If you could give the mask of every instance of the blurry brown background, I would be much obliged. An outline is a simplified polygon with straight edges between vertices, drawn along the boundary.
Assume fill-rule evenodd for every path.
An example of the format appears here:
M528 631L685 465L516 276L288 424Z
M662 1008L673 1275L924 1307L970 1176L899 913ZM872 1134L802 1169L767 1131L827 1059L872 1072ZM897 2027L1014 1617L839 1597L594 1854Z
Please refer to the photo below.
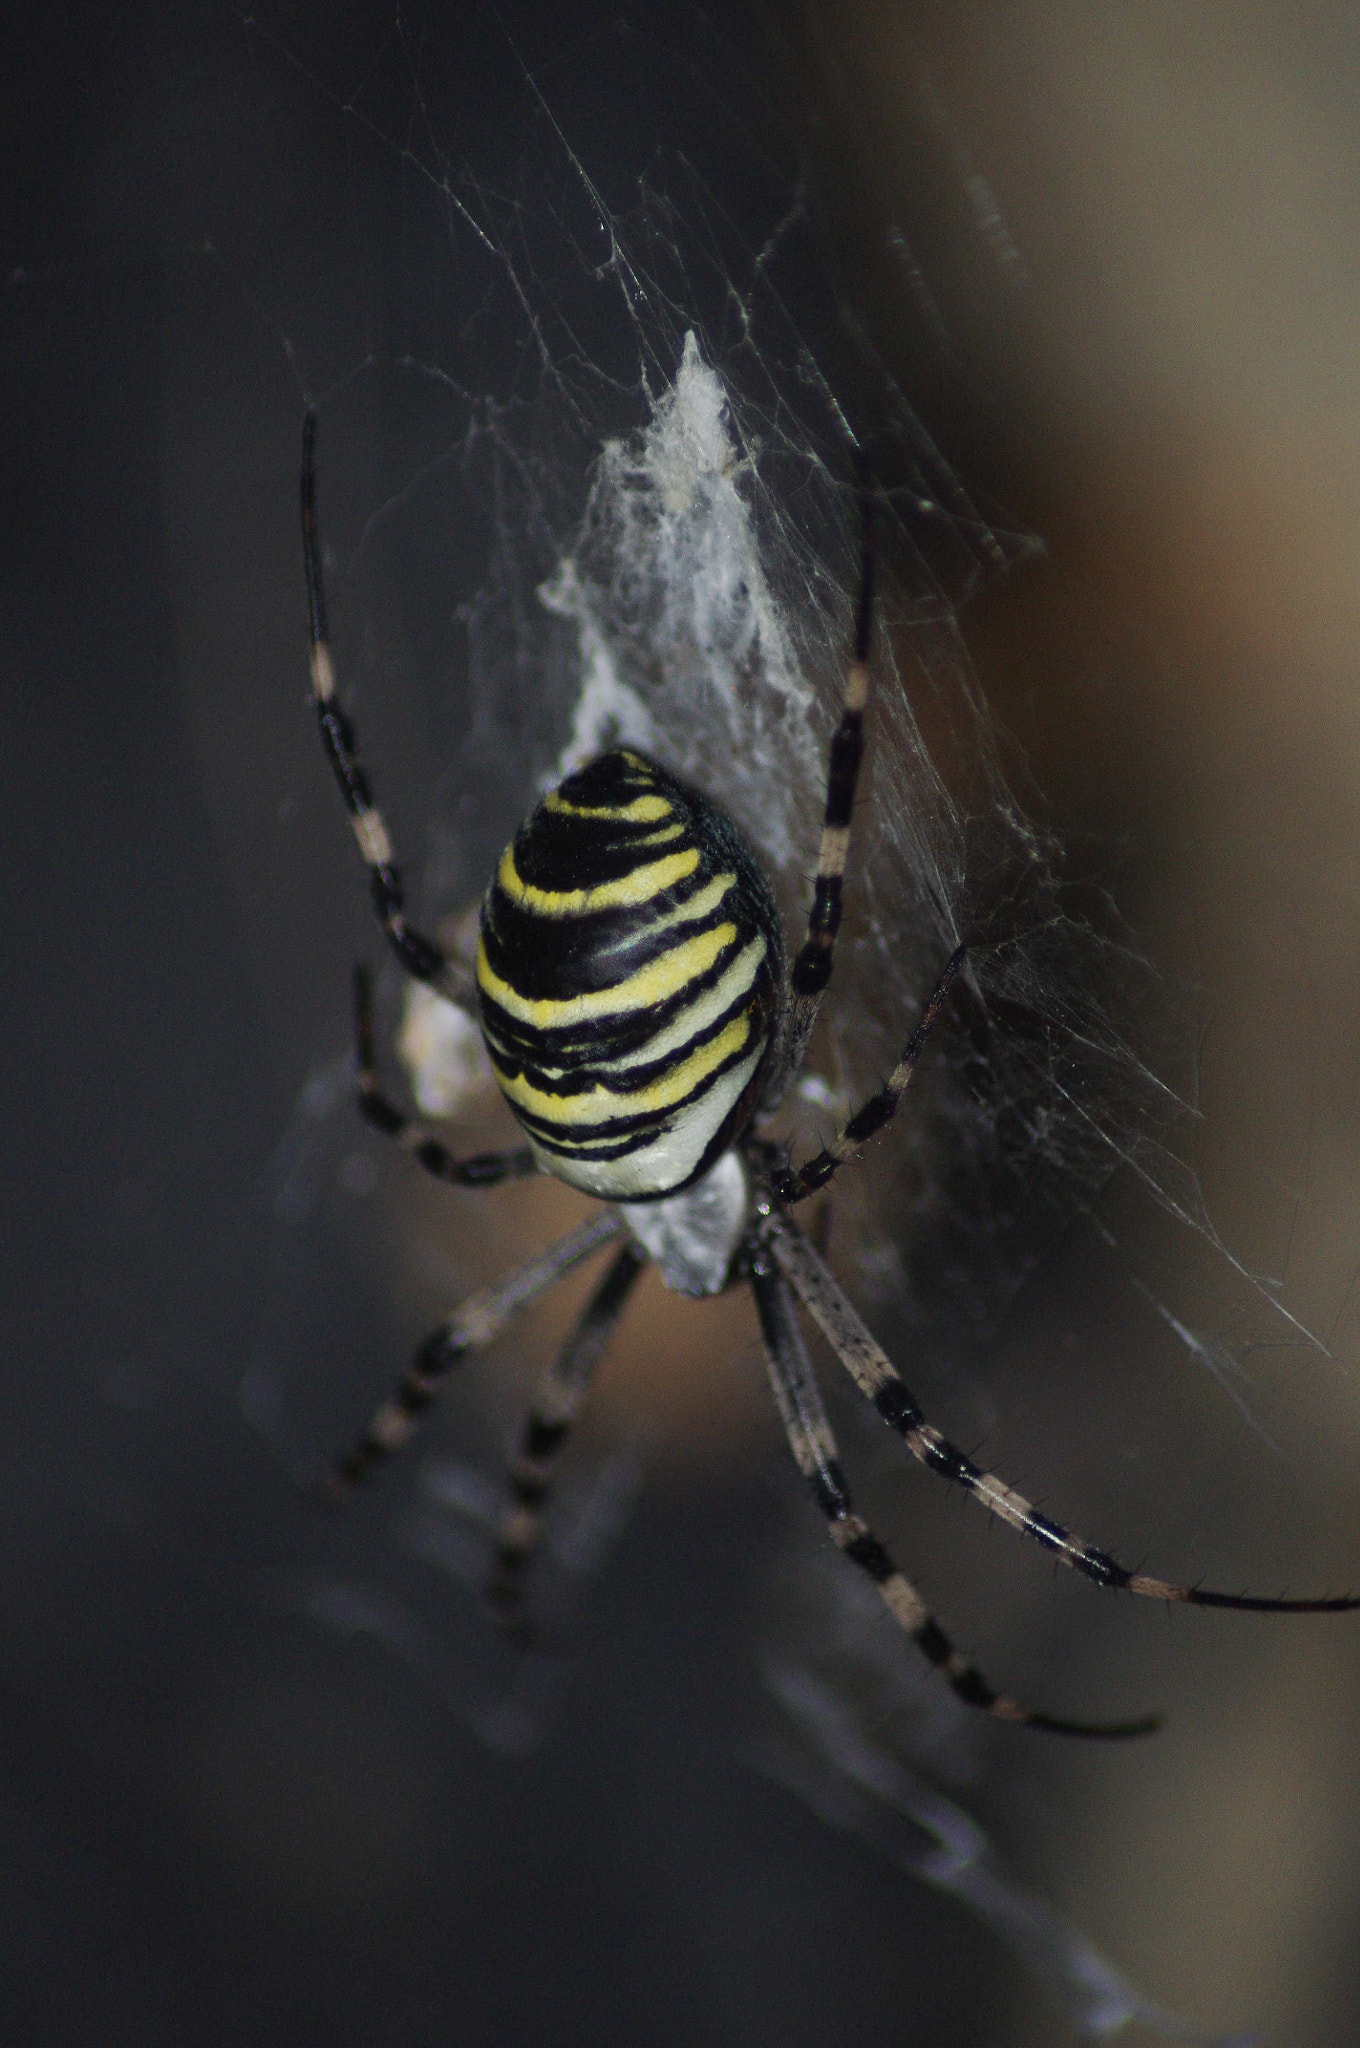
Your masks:
M602 1384L600 1429L652 1434L653 1485L587 1607L574 1689L537 1761L490 1758L419 1676L373 1644L310 1629L267 1592L291 1574L365 1575L390 1548L397 1493L318 1533L239 1409L267 1298L295 1302L293 1352L311 1359L299 1434L317 1451L345 1433L449 1290L541 1239L570 1204L549 1188L495 1215L506 1237L382 1163L303 1256L281 1249L264 1177L305 1075L344 1044L348 963L371 946L355 866L306 714L294 491L301 380L323 390L400 334L410 275L394 255L428 195L391 135L429 115L442 149L510 182L526 77L574 80L574 146L607 165L614 108L581 80L701 44L695 19L664 7L562 26L476 15L453 52L393 8L263 15L150 7L34 21L10 68L4 271L6 796L10 949L5 1630L0 1634L5 2034L23 2042L951 2041L1037 2048L1065 2035L1022 1972L966 1915L830 1835L742 1761L771 1717L755 1675L767 1570L825 1539L783 1474L745 1309L645 1300ZM963 620L980 677L1068 835L1108 847L1112 885L1171 988L1196 990L1197 1170L1221 1242L1323 1342L1304 1345L1218 1250L1117 1181L1083 1225L1019 1298L1003 1340L960 1385L926 1385L946 1424L1064 1519L1152 1570L1262 1591L1357 1583L1360 905L1360 441L1356 408L1360 24L1345 6L1025 4L791 9L710 48L717 82L774 154L814 162L873 336L968 486L1048 551L981 595ZM1119 1753L963 1730L969 1798L1024 1879L1066 1909L1144 1989L1207 2029L1260 2024L1267 2042L1343 2048L1359 2026L1360 1802L1349 1763L1360 1704L1360 1632L1353 1623L1139 1613L1064 1580L884 1458L854 1435L876 1515L987 1670L1057 1712L1167 1711L1159 1739ZM415 848L461 703L445 663L481 568L472 537L440 529L428 550L455 585L432 615L403 560L378 557L348 625L370 742L402 841ZM417 442L359 380L326 502L343 550L411 471ZM1242 1363L1248 1413L1175 1335L1157 1303ZM564 1295L505 1366L516 1388L570 1311ZM496 1456L474 1387L446 1427Z

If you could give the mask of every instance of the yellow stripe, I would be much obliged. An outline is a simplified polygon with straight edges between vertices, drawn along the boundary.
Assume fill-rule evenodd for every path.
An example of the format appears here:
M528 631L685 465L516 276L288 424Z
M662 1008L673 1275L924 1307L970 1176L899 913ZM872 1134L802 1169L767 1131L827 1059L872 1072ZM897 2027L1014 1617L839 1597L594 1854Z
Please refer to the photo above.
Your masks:
M673 1054L714 1024L754 987L760 964L768 950L764 936L757 935L742 951L712 987L683 1009L663 1028L656 1031L639 1049L608 1062L611 1075L622 1080L624 1070L658 1061Z
M704 919L714 912L736 880L735 873L727 872L720 875L672 910L652 918L647 927L649 937L667 929ZM599 953L601 958L607 958L611 952L628 950L635 944L636 934L630 933Z
M701 857L696 846L639 867L615 880L595 887L564 892L545 891L524 882L516 870L512 845L503 853L496 880L511 900L532 912L551 917L582 916L610 908L641 905L693 873Z
M599 1085L584 1094L558 1095L536 1089L521 1076L512 1079L496 1071L500 1087L509 1100L557 1128L596 1123L671 1108L683 1102L705 1078L745 1045L751 1033L748 1012L734 1019L718 1037L647 1088L622 1095Z
M655 795L641 796L621 806L586 807L574 804L565 799L556 791L545 797L543 807L548 811L582 818L603 819L620 822L657 822L671 815L673 806L665 798Z
M517 1021L539 1030L559 1028L664 1001L708 970L737 935L737 926L725 923L671 949L636 974L611 987L566 1000L524 998L490 968L483 941L479 941L475 973L480 989Z

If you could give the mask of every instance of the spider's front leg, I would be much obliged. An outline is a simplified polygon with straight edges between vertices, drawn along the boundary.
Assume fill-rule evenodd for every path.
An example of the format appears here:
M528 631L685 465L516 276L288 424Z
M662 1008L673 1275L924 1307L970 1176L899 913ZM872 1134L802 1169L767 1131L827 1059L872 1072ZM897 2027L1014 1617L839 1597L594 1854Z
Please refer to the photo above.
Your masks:
M792 1002L777 1080L769 1093L777 1101L785 1083L799 1072L833 968L835 946L842 919L844 877L850 842L850 829L864 746L864 728L870 688L870 658L874 612L875 536L873 495L867 484L860 490L861 548L860 578L841 714L830 744L824 818L806 938L793 963L790 978Z
M309 409L304 424L300 486L301 520L309 618L310 660L313 697L323 741L369 875L375 909L389 941L405 969L464 1007L470 1007L474 994L472 979L466 969L411 925L406 915L404 888L384 819L376 804L358 752L353 724L340 704L330 650L322 559L315 513L315 413Z
M952 954L898 1062L882 1088L865 1102L823 1150L795 1170L786 1163L771 1176L774 1191L782 1203L791 1207L828 1183L839 1168L853 1158L858 1150L892 1120L907 1089L926 1042L940 1016L967 955L967 946L959 945Z

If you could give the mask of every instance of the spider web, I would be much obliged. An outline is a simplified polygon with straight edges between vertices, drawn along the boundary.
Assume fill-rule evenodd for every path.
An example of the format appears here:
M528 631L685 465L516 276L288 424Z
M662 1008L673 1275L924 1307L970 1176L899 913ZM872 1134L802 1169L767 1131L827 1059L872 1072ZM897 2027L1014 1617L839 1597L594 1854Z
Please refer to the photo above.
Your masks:
M1148 1060L1151 978L1036 816L1037 801L978 688L960 625L974 599L1039 549L972 498L858 321L810 167L784 163L690 63L680 123L669 109L662 53L628 32L576 45L540 70L497 28L465 63L512 70L520 116L512 144L447 146L471 119L436 96L446 69L399 14L382 59L342 87L304 66L306 84L398 179L393 328L337 365L298 366L321 417L322 505L342 673L370 760L395 677L433 700L443 772L427 783L425 858L409 863L427 923L463 941L497 854L537 795L592 751L621 739L653 752L722 802L765 860L794 940L805 921L825 793L826 747L843 687L860 534L855 479L867 459L881 510L875 700L834 989L782 1126L798 1156L816 1148L895 1063L945 957L967 937L970 978L892 1136L835 1191L838 1254L916 1354L937 1369L966 1355L1059 1235L1123 1162L1181 1216L1195 1211L1194 1186L1159 1140L1180 1102ZM421 989L404 996L387 973L387 1030L426 1109L484 1111L495 1095L473 1031ZM366 1193L373 1170L355 1167L341 1067L327 1066L305 1094L275 1182L280 1214L302 1220L334 1179ZM299 1440L295 1261L285 1239L271 1311L244 1391L247 1411L276 1441ZM376 406L395 476L388 492L346 521L346 429ZM631 105L630 131L591 148L600 106ZM379 793L399 823L416 808L385 770ZM404 587L399 625L383 615L397 564Z
M652 750L716 797L742 825L772 872L791 936L804 924L824 794L825 746L842 687L857 552L856 453L868 456L884 510L872 754L863 780L836 983L788 1129L797 1150L814 1149L893 1064L945 957L966 937L971 984L888 1147L836 1192L840 1237L865 1284L889 1294L917 1349L944 1359L974 1343L1068 1223L1122 1163L1181 1219L1209 1230L1193 1179L1164 1141L1184 1107L1158 992L1104 896L1037 820L1040 803L978 690L960 626L977 594L1039 550L971 497L856 319L810 170L777 175L766 146L690 65L679 136L656 76L662 56L625 29L539 71L495 31L522 77L512 176L494 177L474 149L447 147L468 117L439 103L429 42L397 15L388 51L406 113L399 140L369 108L383 97L371 72L342 114L390 150L402 182L401 335L336 377L305 373L321 408L326 501L357 393L380 393L401 482L352 529L328 519L342 631L377 556L408 562L411 617L439 622L401 648L400 670L429 663L446 727L419 888L429 922L465 931L497 853L535 797L584 755L618 738ZM591 151L578 103L588 76L591 114L617 89L639 129ZM459 1034L407 1060L421 1098L452 1101L441 1062L468 1049ZM479 540L457 565L434 544L440 494L456 497ZM374 646L341 653L358 709L390 683ZM696 104L721 128L722 144L697 161L691 137ZM408 1032L428 1028L428 1002L416 995Z
M891 1136L836 1189L836 1263L927 1374L967 1363L1023 1286L1121 1168L1139 1191L1229 1267L1183 1152L1192 1075L1183 1020L1119 923L1096 850L1088 873L1044 822L1042 800L980 690L965 630L978 599L1040 555L1038 539L971 494L874 344L811 166L786 160L687 60L679 120L667 104L665 50L630 25L541 54L520 50L494 20L473 26L461 70L510 66L519 113L509 133L490 137L447 83L458 71L429 24L395 11L379 54L324 72L262 16L250 30L391 179L400 238L386 301L296 366L322 421L321 494L341 675L428 925L463 936L497 853L537 795L595 749L622 740L652 751L721 801L763 856L794 936L805 918L824 793L825 749L842 687L857 560L856 455L868 457L879 503L882 561L870 755L857 812L845 933L808 1069L783 1118L796 1157L814 1149L893 1064L947 953L966 937L971 973ZM424 1678L496 1747L530 1747L548 1729L566 1674L562 1660L470 1681L466 1656L371 1574L281 1581L272 1597L328 1629L370 1636ZM317 1335L287 1325L298 1297L299 1238L281 1232L275 1297L244 1392L246 1411L289 1460L335 1433L298 1360ZM296 1225L374 1185L349 1123L343 1054L305 1095L273 1184L278 1215ZM418 1100L440 1113L482 1114L495 1096L468 1032L387 974L386 1025ZM475 1585L491 1517L474 1472L427 1462L421 1504L394 1528L396 1552ZM557 1612L607 1552L635 1484L627 1445L566 1503ZM1256 1419L1229 1348L1135 1275L1149 1314ZM405 781L379 743L384 703L398 689L423 705L423 744ZM1090 1987L1102 1966L1051 1918L1027 1937L1034 1968L1056 1947ZM1176 2024L1109 1975L1100 2026ZM1021 262L982 192L977 227L1000 266ZM376 425L383 450L356 488L350 448ZM894 250L913 292L926 292L907 237ZM296 324L280 294L267 315L291 344ZM454 1295L459 1261L440 1252L439 1286ZM1252 1293L1253 1310L1292 1326L1272 1296ZM1086 1227L1113 1246L1117 1232L1103 1213ZM629 113L602 143L600 111ZM331 1214L320 1234L358 1235Z
M820 1366L863 1510L988 1676L1043 1709L1100 1716L1163 1708L1165 1737L1120 1755L1009 1738L920 1670L839 1560L778 1441L742 1296L690 1309L644 1278L556 1495L528 1656L497 1641L480 1604L510 1430L574 1306L571 1284L458 1386L404 1468L333 1524L309 1519L292 1491L359 1423L448 1304L568 1227L570 1197L542 1179L486 1197L428 1183L353 1114L345 1007L351 962L380 950L307 710L295 474L303 401L321 408L321 504L340 679L422 914L459 945L495 857L529 803L583 748L632 735L721 797L768 863L795 941L805 909L856 578L858 453L875 477L883 569L872 725L835 986L783 1127L803 1155L883 1076L957 937L974 960L896 1124L835 1189L830 1257L923 1400L964 1446L1129 1562L1260 1592L1339 1591L1355 1580L1349 1395L1285 1311L1344 1340L1357 1314L1354 637L1347 426L1353 402L1354 39L1336 8L841 7L819 0L707 16L682 0L631 0L623 11L369 0L103 10L78 3L8 68L5 386L16 402L7 600L16 1072L11 1208L7 1838L28 2030L388 2039L711 2037L706 1995L743 2038L1052 2039L959 1901L1005 1932L1078 2030L1177 2029L1102 1958L1220 2028L1288 2008L1272 2039L1351 2040L1355 1981L1336 1904L1354 1890L1353 1637L1344 1627L1163 1618L1060 1579L918 1473ZM385 973L383 1082L453 1116L469 1150L511 1135L471 1030ZM779 1720L759 1759L849 1840L825 1840L738 1761ZM1207 1022L1158 981L1142 952L1230 992ZM1218 276L1199 284L1204 212L1219 214Z

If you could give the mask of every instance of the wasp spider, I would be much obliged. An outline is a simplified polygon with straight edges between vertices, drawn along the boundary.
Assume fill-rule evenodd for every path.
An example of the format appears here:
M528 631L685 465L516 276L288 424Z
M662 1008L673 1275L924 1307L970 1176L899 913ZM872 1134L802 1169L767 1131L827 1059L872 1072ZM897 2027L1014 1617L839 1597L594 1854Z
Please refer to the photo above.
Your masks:
M1271 1612L1335 1611L1360 1605L1356 1598L1268 1599L1178 1585L1129 1569L1045 1515L996 1475L978 1467L932 1425L790 1212L893 1118L965 956L955 951L889 1079L821 1152L798 1168L759 1131L797 1075L832 967L869 687L873 570L872 516L866 501L860 587L843 706L831 743L824 823L806 939L788 967L778 911L759 862L733 823L704 795L635 750L619 748L590 759L540 802L503 853L483 903L475 979L408 922L399 872L334 684L315 516L315 415L304 427L301 500L314 700L324 742L368 870L377 915L404 969L462 1007L477 1010L494 1074L528 1141L522 1150L456 1158L429 1129L394 1106L378 1087L368 976L356 974L358 1082L361 1111L442 1181L483 1187L545 1171L603 1202L600 1214L503 1280L465 1300L422 1344L398 1389L332 1471L325 1492L340 1498L407 1441L449 1372L574 1267L610 1246L614 1255L561 1354L546 1373L519 1437L489 1591L503 1614L514 1615L545 1510L555 1460L580 1410L592 1372L644 1266L655 1264L665 1285L696 1296L746 1283L754 1296L774 1398L795 1459L844 1554L875 1583L895 1619L963 1701L1007 1722L1074 1735L1120 1737L1151 1731L1154 1719L1087 1725L1038 1712L999 1692L955 1647L853 1504L806 1348L797 1310L806 1311L863 1393L923 1465L1098 1585L1171 1602Z

